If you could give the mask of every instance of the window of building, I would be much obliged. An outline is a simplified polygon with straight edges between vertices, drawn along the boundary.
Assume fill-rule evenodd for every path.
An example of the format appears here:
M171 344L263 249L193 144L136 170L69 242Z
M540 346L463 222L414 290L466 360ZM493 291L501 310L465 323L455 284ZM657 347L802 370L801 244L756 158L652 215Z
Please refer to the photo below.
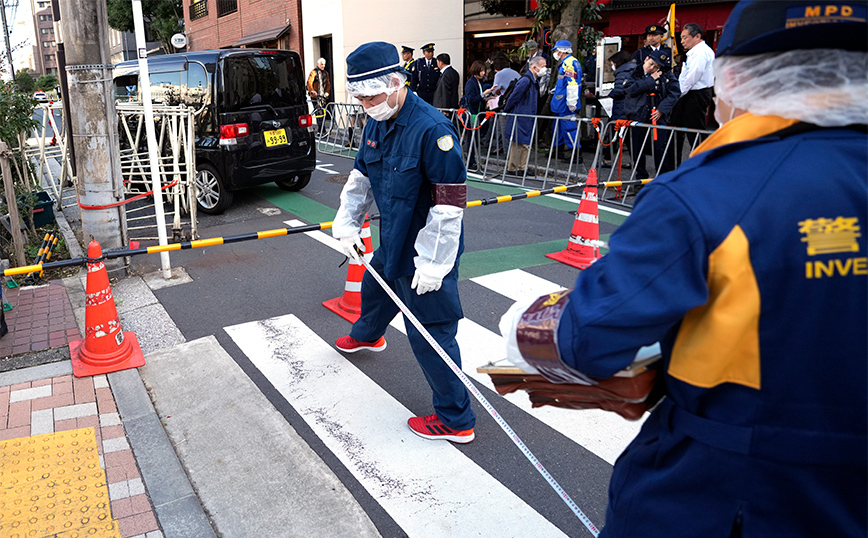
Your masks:
M217 0L218 18L238 11L237 3L237 0Z
M54 34L54 32L53 28L41 28L40 30L42 35Z
M47 55L44 55L44 60L47 61L54 61L54 56L49 54L45 54Z
M190 15L190 20L195 20L203 17L208 14L207 4L207 0L192 0L189 7Z
M56 46L56 45L55 41L43 41L42 44L43 47L46 48L52 47Z

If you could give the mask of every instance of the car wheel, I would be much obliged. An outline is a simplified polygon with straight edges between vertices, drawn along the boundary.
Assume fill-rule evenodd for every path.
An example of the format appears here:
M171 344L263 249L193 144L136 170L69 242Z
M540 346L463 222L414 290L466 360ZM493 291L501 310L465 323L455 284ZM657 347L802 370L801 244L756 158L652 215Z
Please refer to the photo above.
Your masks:
M279 180L275 182L279 188L285 191L298 191L307 186L310 181L312 173L307 173L298 175L291 179L287 180Z
M228 190L223 179L214 167L208 164L203 164L198 166L196 177L197 199L197 204L200 211L207 214L220 214L228 208L232 201L233 197L233 193Z

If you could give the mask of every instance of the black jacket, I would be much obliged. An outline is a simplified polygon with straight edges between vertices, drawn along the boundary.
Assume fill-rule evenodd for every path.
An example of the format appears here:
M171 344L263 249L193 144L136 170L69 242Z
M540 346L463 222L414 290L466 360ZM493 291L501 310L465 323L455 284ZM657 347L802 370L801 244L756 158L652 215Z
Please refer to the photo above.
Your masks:
M626 106L629 86L633 83L632 73L637 66L636 62L631 60L617 68L614 72L615 77L614 86L607 96L613 99L613 109L611 119L626 119Z
M645 123L650 123L651 109L656 108L661 112L664 124L667 123L675 103L682 94L677 79L671 71L666 71L656 80L649 75L645 74L642 66L638 66L632 73L632 84L627 87L628 96L624 104L625 108L626 119L638 121Z
M435 90L432 104L435 108L456 109L459 107L459 103L458 90L460 82L460 78L457 71L451 67L445 67L441 72L440 79Z

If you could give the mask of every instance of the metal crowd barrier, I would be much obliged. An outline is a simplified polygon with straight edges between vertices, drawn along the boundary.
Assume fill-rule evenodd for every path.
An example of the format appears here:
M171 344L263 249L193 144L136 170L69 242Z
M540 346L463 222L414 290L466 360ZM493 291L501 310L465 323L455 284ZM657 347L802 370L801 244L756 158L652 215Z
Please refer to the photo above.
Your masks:
M171 205L171 210L165 211L165 218L172 221L166 224L172 238L179 239L189 231L189 237L198 237L196 195L195 122L196 112L192 107L179 106L153 106L159 160L158 164L163 192L164 202ZM120 143L120 166L126 198L149 193L153 190L144 119L144 109L141 103L116 102ZM128 230L132 239L141 240L157 240L157 223L155 219L153 201L125 205Z
M654 178L661 174L675 169L688 158L692 152L712 131L650 124L622 120L603 122L598 126L598 155L600 156L598 170L600 181L629 181ZM632 207L634 198L641 186L636 185L614 188L604 188L600 194L600 200L615 204Z
M316 146L317 152L353 158L360 146L362 139L362 132L367 119L363 106L359 104L337 103L328 103L325 109L313 109L312 113L316 126Z
M568 185L585 181L590 166L597 166L599 181L635 181L629 186L604 188L599 199L631 208L640 184L635 180L652 179L662 173L676 168L711 131L631 122L620 122L590 118L494 113L472 115L464 109L440 109L456 126L469 176L485 181L494 180L530 188L546 188L551 185ZM331 103L315 117L317 124L317 150L323 153L353 158L361 144L362 129L367 117L362 106L357 104ZM553 146L554 135L562 122L576 123L575 137L585 129L596 134L596 141L581 140L565 153L562 146ZM531 134L526 156L522 148L512 141L517 138L518 118L531 122ZM645 173L641 174L640 154L645 162ZM508 168L511 160L514 170Z
M36 173L33 179L37 188L45 187L49 188L57 210L61 209L62 189L72 175L69 160L69 151L67 133L62 120L62 103L40 103L35 110L40 117L39 125L30 132L25 144L25 154L33 164ZM55 176L58 164L61 172Z

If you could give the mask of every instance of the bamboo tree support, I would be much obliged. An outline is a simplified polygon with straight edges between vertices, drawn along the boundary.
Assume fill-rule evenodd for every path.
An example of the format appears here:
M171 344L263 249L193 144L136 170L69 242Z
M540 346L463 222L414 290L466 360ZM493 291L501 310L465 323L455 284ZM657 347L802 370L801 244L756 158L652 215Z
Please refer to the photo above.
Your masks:
M9 159L12 153L5 142L0 141L0 171L2 173L5 195L10 218L10 230L13 240L16 266L24 266L26 262L18 212L17 200L14 189L13 177L9 163Z

